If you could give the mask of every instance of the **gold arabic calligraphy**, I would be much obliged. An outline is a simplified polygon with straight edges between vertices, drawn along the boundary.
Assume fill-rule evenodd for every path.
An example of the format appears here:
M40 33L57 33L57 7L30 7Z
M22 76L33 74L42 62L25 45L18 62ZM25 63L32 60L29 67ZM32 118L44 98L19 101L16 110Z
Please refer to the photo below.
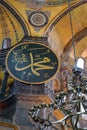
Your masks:
M29 68L31 68L32 73L36 75L36 76L40 76L40 73L36 71L40 70L53 69L54 69L54 66L43 65L43 63L47 63L51 61L48 57L44 57L42 61L39 61L34 63L34 60L33 55L30 51L30 58L31 64L27 65L28 66L22 67L23 68L18 67L19 63L18 61L17 64L15 66L15 70L19 71L23 71ZM37 68L33 69L35 68L33 67L39 67ZM26 63L26 60L22 60L25 61Z

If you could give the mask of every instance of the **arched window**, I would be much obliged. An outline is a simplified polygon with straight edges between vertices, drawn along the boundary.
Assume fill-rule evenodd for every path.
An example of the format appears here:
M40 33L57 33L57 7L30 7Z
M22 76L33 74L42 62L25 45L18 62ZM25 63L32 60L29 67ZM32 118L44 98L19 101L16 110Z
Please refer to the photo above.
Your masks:
M2 43L2 49L6 49L11 47L11 39L9 38L5 38Z

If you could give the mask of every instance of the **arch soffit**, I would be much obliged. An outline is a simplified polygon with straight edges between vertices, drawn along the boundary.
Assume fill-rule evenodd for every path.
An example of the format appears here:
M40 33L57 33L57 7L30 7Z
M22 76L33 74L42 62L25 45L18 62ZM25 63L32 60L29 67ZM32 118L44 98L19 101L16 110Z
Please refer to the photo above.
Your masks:
M45 32L44 36L49 36L49 34L56 25L63 17L69 13L69 11L72 11L82 5L86 3L87 3L87 1L81 1L73 5L69 8L67 7L66 11L65 9L64 12L60 15L58 15L56 19L54 20L56 21L52 21L52 22Z
M17 19L21 26L24 32L24 35L26 36L30 35L27 33L29 33L27 29L26 25L22 18L23 17L18 14L20 13L17 13L17 11L7 3L6 2L1 0L0 3L1 4L7 9L8 9L10 13L12 13L13 16Z

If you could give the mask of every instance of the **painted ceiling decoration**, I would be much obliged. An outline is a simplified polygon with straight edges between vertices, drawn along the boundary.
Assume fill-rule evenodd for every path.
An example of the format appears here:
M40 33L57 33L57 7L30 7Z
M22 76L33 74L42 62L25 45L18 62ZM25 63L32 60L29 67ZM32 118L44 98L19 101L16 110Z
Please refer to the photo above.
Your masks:
M18 40L19 42L21 38L22 40L23 35L22 38L19 34L18 28L17 30L18 25L21 25L17 22L16 21L15 19L14 21L15 17L14 16L10 16L12 15L6 10L6 7L5 9L2 5L0 9L0 15L1 13L0 17L1 17L0 23L1 29L1 34L0 38L1 36L0 41L1 39L0 43L3 43L0 45L0 49L6 49L12 46L11 44L14 43L12 44L18 43ZM21 29L22 33L23 32L23 28L22 30L21 26L18 27ZM13 31L13 35L12 33ZM13 36L13 40L12 38ZM10 44L9 42L10 40Z
M63 59L64 57L63 58L64 54L66 54L65 56L65 60L67 56L72 56L70 55L69 55L68 51L70 52L71 50L69 49L72 49L72 39L70 25L69 15L69 11L67 8L61 15L56 18L56 19L48 29L47 31L49 32L45 33L49 36L50 42L51 46L53 46L55 50L60 50L57 52L61 52L57 55L62 56ZM87 15L87 11L85 11L87 5L87 1L81 1L77 3L76 4L71 6L70 11L71 9L72 19L74 33L75 43L76 44L82 39L84 39L87 33L86 34L87 30L86 25L87 25L87 21L86 17ZM80 15L82 11L84 12L84 16L82 15ZM62 31L61 27L62 25L63 29ZM81 51L80 45L79 48ZM57 31L58 35L56 33ZM52 42L53 40L53 43L51 43ZM55 46L56 46L56 48L54 47ZM65 24L64 22L65 20ZM58 45L59 44L60 44L59 46ZM57 47L57 46L59 47L58 48ZM67 51L67 55L66 53ZM63 45L65 46L62 46ZM79 55L80 57L80 54Z
M10 2L9 0L9 5L14 8L15 4L16 6L16 10L18 10L18 14L20 11L21 16L23 16L28 29L29 29L30 33L29 35L32 36L30 35L35 36L40 36L38 37L43 36L45 35L43 35L45 31L46 33L47 28L51 25L50 24L57 18L55 17L59 15L59 12L63 11L58 9L60 8L60 6L56 6L54 9L54 6L51 6L47 7L49 6L44 6L42 10L36 10L25 6L27 5L25 4L27 0L23 1L20 2L15 0L15 2ZM67 8L67 4L65 4L63 6L63 10L64 10ZM42 20L43 19L44 23L43 21L42 27L39 22ZM21 10L18 6L20 4L21 4L22 12ZM40 20L36 21L38 19L37 17L37 13L39 18L39 19ZM73 4L75 3L74 1ZM50 2L49 0L48 2ZM66 3L66 1L64 2ZM39 27L36 27L37 26Z
M22 16L20 16L18 10L14 10L17 9L13 7L10 3L3 0L1 1L0 2L8 11L9 9L10 14L11 12L12 14L18 21L21 25L26 36L27 34L28 36L28 31L26 27L25 23L22 18Z
M83 0L85 1L80 1L74 4L71 4L70 8L68 8L68 5L66 9L64 9L64 11L59 15L58 13L58 15L54 21L50 24L49 29L48 27L45 35L46 35L50 34L48 33L51 32L51 31L56 25L60 20L68 14L69 14L69 11L72 11L76 9L77 7L77 10L79 6L80 8L80 6L85 4L86 2L87 4L87 1Z
M27 10L26 12L28 16L28 20L31 25L33 26L36 31L37 31L41 30L39 29L45 26L48 22L50 14L50 12L48 11L46 12L45 10L44 12L40 11L31 11Z
M38 0L19 0L19 2L23 2L26 3L26 6L33 9L37 10L41 10L44 6L46 2L46 0L40 0L42 1Z
M57 6L65 4L69 1L65 0L19 0L17 1L22 2L26 4L26 6L35 10L41 10L46 6ZM71 2L76 0L70 0Z
M1 29L0 34L1 32L0 39L0 44L1 42L0 47L0 49L6 49L11 47L16 44L23 39L24 36L27 35L25 36L29 35L26 27L25 24L17 12L9 5L3 1L0 1L0 27Z

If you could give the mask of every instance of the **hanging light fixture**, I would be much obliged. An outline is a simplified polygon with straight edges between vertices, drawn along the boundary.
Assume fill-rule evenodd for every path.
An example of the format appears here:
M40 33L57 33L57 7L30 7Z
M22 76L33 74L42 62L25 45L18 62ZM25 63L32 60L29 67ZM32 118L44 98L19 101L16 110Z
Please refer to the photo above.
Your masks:
M76 64L77 68L84 69L84 59L82 58L78 58L78 59Z
M87 82L87 78L84 78L83 75L83 71L85 68L85 64L84 59L80 57L78 58L76 57L76 53L74 41L73 27L72 24L72 15L70 9L70 1L68 0L68 7L70 19L70 25L72 36L72 45L74 53L74 65L72 71L72 77L68 79L67 88L68 88L67 92L62 91L56 96L54 102L49 104L44 104L36 105L30 109L28 114L29 116L32 120L35 126L36 126L41 130L51 130L52 127L52 130L58 130L62 129L67 130L87 130L87 126L83 126L83 121L82 121L85 114L87 116ZM44 118L39 114L42 109L48 110L48 112L46 118ZM62 118L60 119L56 117L60 117L61 114L63 116L61 116ZM55 112L56 110L56 114L54 114ZM87 119L87 117L85 118ZM62 126L64 127L61 127Z

